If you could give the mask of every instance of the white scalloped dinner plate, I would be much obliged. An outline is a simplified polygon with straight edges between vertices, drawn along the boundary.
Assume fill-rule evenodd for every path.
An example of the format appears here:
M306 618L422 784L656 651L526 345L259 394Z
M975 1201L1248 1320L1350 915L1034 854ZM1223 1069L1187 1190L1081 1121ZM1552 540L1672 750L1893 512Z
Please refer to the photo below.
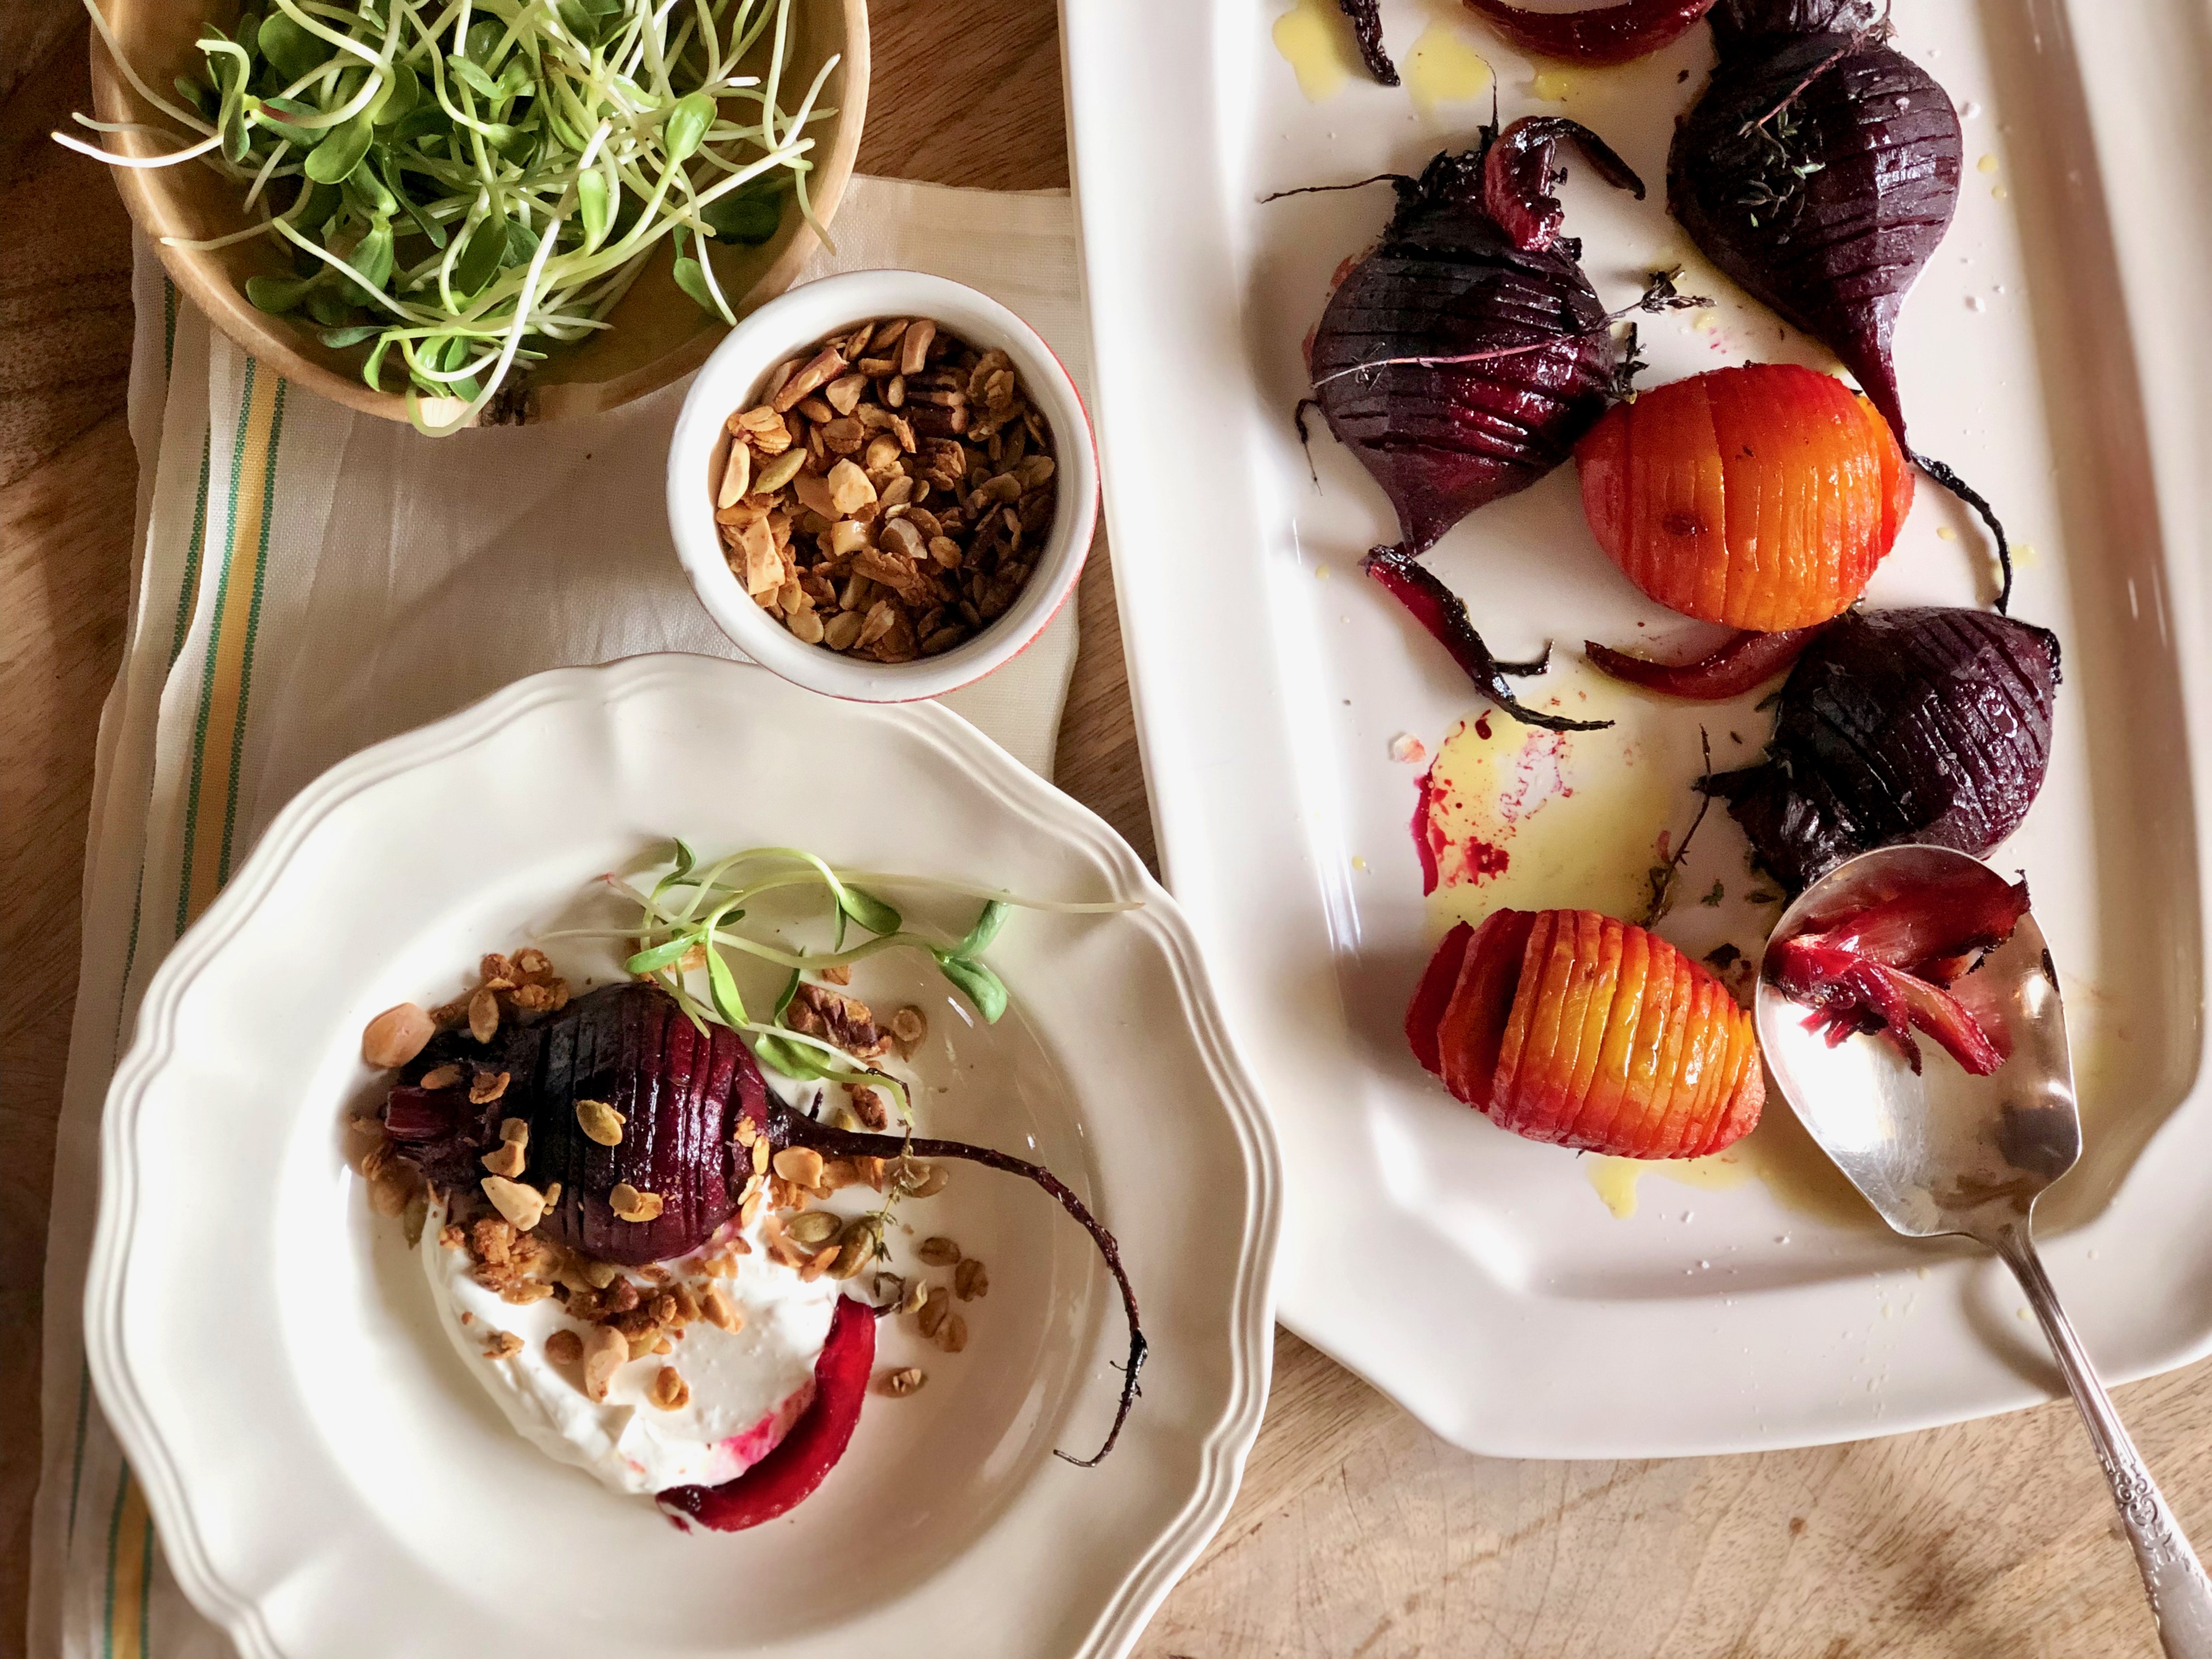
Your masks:
M186 1592L255 1659L468 1650L480 1659L657 1654L1121 1655L1226 1512L1266 1400L1279 1182L1273 1143L1180 912L1112 830L939 707L842 704L719 659L665 655L535 676L461 714L344 762L298 797L156 976L106 1107L100 1216L86 1303L91 1371ZM357 1048L367 1017L395 1001L447 996L484 949L515 947L573 915L591 879L679 832L708 850L802 845L858 866L978 879L1037 897L1141 899L1140 909L1079 918L1019 912L991 951L1016 1006L997 1028L967 1029L938 982L894 967L859 994L935 1000L923 1073L933 1130L1027 1152L1071 1179L1119 1236L1153 1347L1142 1397L1112 1458L1087 1472L1050 1455L1091 1449L1112 1413L1123 1338L1118 1304L1082 1236L1040 1194L964 1165L927 1218L991 1264L991 1295L970 1308L968 1352L928 1357L929 1385L906 1401L871 1395L850 1452L817 1494L783 1520L738 1535L681 1534L646 1501L617 1498L517 1438L439 1330L395 1223L373 1217L343 1152L343 1115L375 1092ZM896 1364L917 1337L887 1325L878 1364ZM593 966L556 945L556 962L574 978Z
M1437 744L1482 700L1357 566L1395 531L1381 490L1317 423L1309 471L1291 416L1306 386L1299 350L1340 262L1372 240L1391 210L1387 186L1263 200L1271 191L1404 171L1473 141L1489 96L1425 110L1358 71L1329 102L1307 103L1270 34L1293 0L1127 0L1065 8L1073 159L1097 369L1094 406L1130 678L1166 877L1194 919L1281 1135L1287 1181L1282 1320L1468 1449L1501 1455L1640 1457L1832 1442L1952 1420L2049 1399L2057 1380L2008 1275L1985 1258L1807 1211L1762 1182L1711 1192L1647 1177L1636 1214L1616 1220L1574 1157L1498 1131L1420 1073L1403 1042L1403 1008L1445 920L1425 900L1409 826L1420 769L1391 758L1395 733ZM1914 441L1990 495L2022 546L2014 615L2055 629L2066 653L2049 782L1999 862L2025 868L2063 974L2085 1110L2086 1158L2042 1206L2050 1265L2107 1375L2130 1377L2212 1352L2212 1227L2201 1173L2212 1152L2203 1005L2212 822L2202 752L2212 724L2211 398L2193 297L2212 261L2212 40L2201 0L1894 0L1899 44L1963 104L1966 167L1956 218L1903 309L1897 362ZM1662 204L1668 138L1712 62L1709 28L1619 69L1560 70L1515 52L1453 0L1381 0L1384 37L1403 68L1456 34L1497 70L1501 117L1564 113L1598 131L1651 186L1638 203L1564 149L1565 228L1608 306L1632 301L1650 270L1677 264L1715 311L1639 319L1646 386L1750 357L1834 363L1698 258ZM1756 752L1771 720L1748 705L1626 708L1576 661L1584 638L1686 651L1713 635L1640 600L1589 533L1571 466L1468 516L1429 559L1508 658L1556 641L1559 666L1523 696L1610 695L1645 776L1668 774L1658 809L1613 806L1634 880L1657 831L1686 827L1703 722L1722 768ZM1972 519L1925 480L1869 604L1978 604ZM1703 830L1683 891L1747 892L1741 834L1719 812ZM1684 902L1663 927L1693 953L1759 941L1753 919ZM1523 874L1581 856L1590 823L1562 841L1532 816L1510 855ZM1628 776L1619 749L1571 779L1590 801ZM1531 882L1515 905L1583 903Z

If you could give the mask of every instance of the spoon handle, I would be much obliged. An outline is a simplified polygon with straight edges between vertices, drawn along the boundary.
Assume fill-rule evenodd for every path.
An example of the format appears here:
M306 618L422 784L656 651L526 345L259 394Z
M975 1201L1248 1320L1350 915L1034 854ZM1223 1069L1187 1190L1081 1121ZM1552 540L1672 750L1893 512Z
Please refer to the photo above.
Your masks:
M2016 1275L2042 1325L2098 1452L2136 1555L2168 1659L2212 1659L2212 1585L2123 1423L2069 1320L2038 1255L2024 1220L1990 1241Z

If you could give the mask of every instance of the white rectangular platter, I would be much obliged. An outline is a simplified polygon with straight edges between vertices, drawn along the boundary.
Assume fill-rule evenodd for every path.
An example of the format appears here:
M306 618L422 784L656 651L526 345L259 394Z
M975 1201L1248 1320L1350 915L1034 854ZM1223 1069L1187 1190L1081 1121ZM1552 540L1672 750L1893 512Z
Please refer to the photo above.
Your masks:
M1842 1195L1778 1098L1741 1153L1698 1184L1622 1170L1498 1132L1419 1072L1399 1031L1412 983L1447 922L1495 906L1589 905L1632 916L1657 836L1687 827L1702 724L1721 769L1756 757L1771 716L1739 703L1669 706L1605 685L1579 659L1583 638L1677 653L1713 635L1645 603L1607 563L1583 521L1571 467L1469 517L1430 556L1503 657L1555 643L1554 670L1522 696L1618 717L1613 732L1545 743L1494 713L1487 740L1464 727L1486 705L1357 565L1396 532L1382 495L1316 421L1310 477L1291 418L1305 384L1300 350L1340 262L1363 251L1390 214L1388 186L1261 202L1269 191L1419 169L1438 149L1471 147L1490 98L1430 106L1353 74L1330 98L1309 100L1273 37L1290 0L1080 0L1063 14L1109 520L1131 678L1167 878L1192 912L1281 1132L1291 1197L1279 1281L1281 1319L1465 1448L1505 1455L1648 1456L1822 1443L1950 1421L2047 1398L2057 1379L2003 1270L1960 1249L1898 1241ZM1905 306L1897 356L1914 440L1991 495L2022 549L2014 615L2057 629L2065 658L2050 781L1997 864L2025 869L2065 976L2089 1152L2043 1210L2053 1271L2100 1364L2126 1377L2212 1351L2212 1105L2194 1097L2203 1057L2206 801L2194 753L2206 740L2207 353L2194 318L2212 258L2208 20L2189 0L1896 0L1896 40L1960 106L1967 162L1956 220ZM1714 310L1643 319L1646 386L1729 362L1834 360L1721 278L1664 211L1664 151L1712 62L1706 27L1639 63L1605 71L1532 64L1449 0L1384 0L1385 40L1398 59L1471 46L1493 67L1501 116L1564 112L1598 131L1651 186L1641 203L1607 189L1570 156L1566 224L1605 302L1626 304L1649 270L1677 264ZM1401 733L1466 767L1543 773L1504 878L1424 888L1409 825L1424 766L1391 758ZM1972 518L1926 479L1869 603L1987 603L1990 562ZM1662 929L1695 956L1725 940L1753 952L1771 918L1734 823L1713 813Z

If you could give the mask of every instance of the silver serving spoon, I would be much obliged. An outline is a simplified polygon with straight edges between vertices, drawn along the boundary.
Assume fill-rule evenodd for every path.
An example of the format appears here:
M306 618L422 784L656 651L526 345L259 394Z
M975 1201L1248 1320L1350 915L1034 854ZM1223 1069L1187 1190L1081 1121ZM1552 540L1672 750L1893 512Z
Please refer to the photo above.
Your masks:
M1754 1002L1758 1035L1771 1073L1807 1129L1890 1225L1908 1237L1965 1234L1993 1249L2012 1268L2037 1314L2094 1443L2141 1569L2166 1653L2176 1659L2212 1659L2212 1585L2167 1506L2066 1316L2031 1240L2034 1201L2080 1158L2081 1132L2059 985L2041 933L2031 914L1966 981L1986 1029L2001 1019L2010 1041L2010 1056L1988 1078L1971 1076L1931 1041L1921 1039L1924 1068L1917 1076L1891 1046L1876 1036L1855 1036L1836 1047L1805 1025L1810 1011L1761 978ZM1813 884L1784 914L1772 935L1778 940L1853 913L1907 883L1960 878L1966 869L2002 880L1973 858L1943 848L1913 846L1879 849L1845 862Z

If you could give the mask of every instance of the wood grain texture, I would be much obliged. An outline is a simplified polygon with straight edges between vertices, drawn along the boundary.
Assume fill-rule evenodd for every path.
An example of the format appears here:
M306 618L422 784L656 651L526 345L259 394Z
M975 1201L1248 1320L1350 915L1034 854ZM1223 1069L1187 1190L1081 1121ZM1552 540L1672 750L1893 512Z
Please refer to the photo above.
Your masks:
M1796 1453L1658 1462L1512 1463L1474 1458L1446 1447L1355 1377L1288 1334L1279 1336L1270 1413L1231 1520L1139 1644L1143 1659L2147 1659L2159 1650L2104 1486L2070 1408L2057 1407L1883 1442ZM27 1511L35 1469L35 1341L48 1170L74 974L77 891L94 728L119 646L135 464L121 419L130 336L128 252L120 207L98 167L45 143L42 133L84 98L82 28L73 0L13 0L0 8L0 1655L21 1650ZM1066 183L1056 23L1051 0L876 0L877 73L862 169L979 187L1038 189ZM1130 717L1107 549L1102 536L1079 595L1085 638L1061 734L1060 781L1152 858L1152 835ZM2212 1365L2124 1389L2121 1406L2185 1521L2212 1540Z

